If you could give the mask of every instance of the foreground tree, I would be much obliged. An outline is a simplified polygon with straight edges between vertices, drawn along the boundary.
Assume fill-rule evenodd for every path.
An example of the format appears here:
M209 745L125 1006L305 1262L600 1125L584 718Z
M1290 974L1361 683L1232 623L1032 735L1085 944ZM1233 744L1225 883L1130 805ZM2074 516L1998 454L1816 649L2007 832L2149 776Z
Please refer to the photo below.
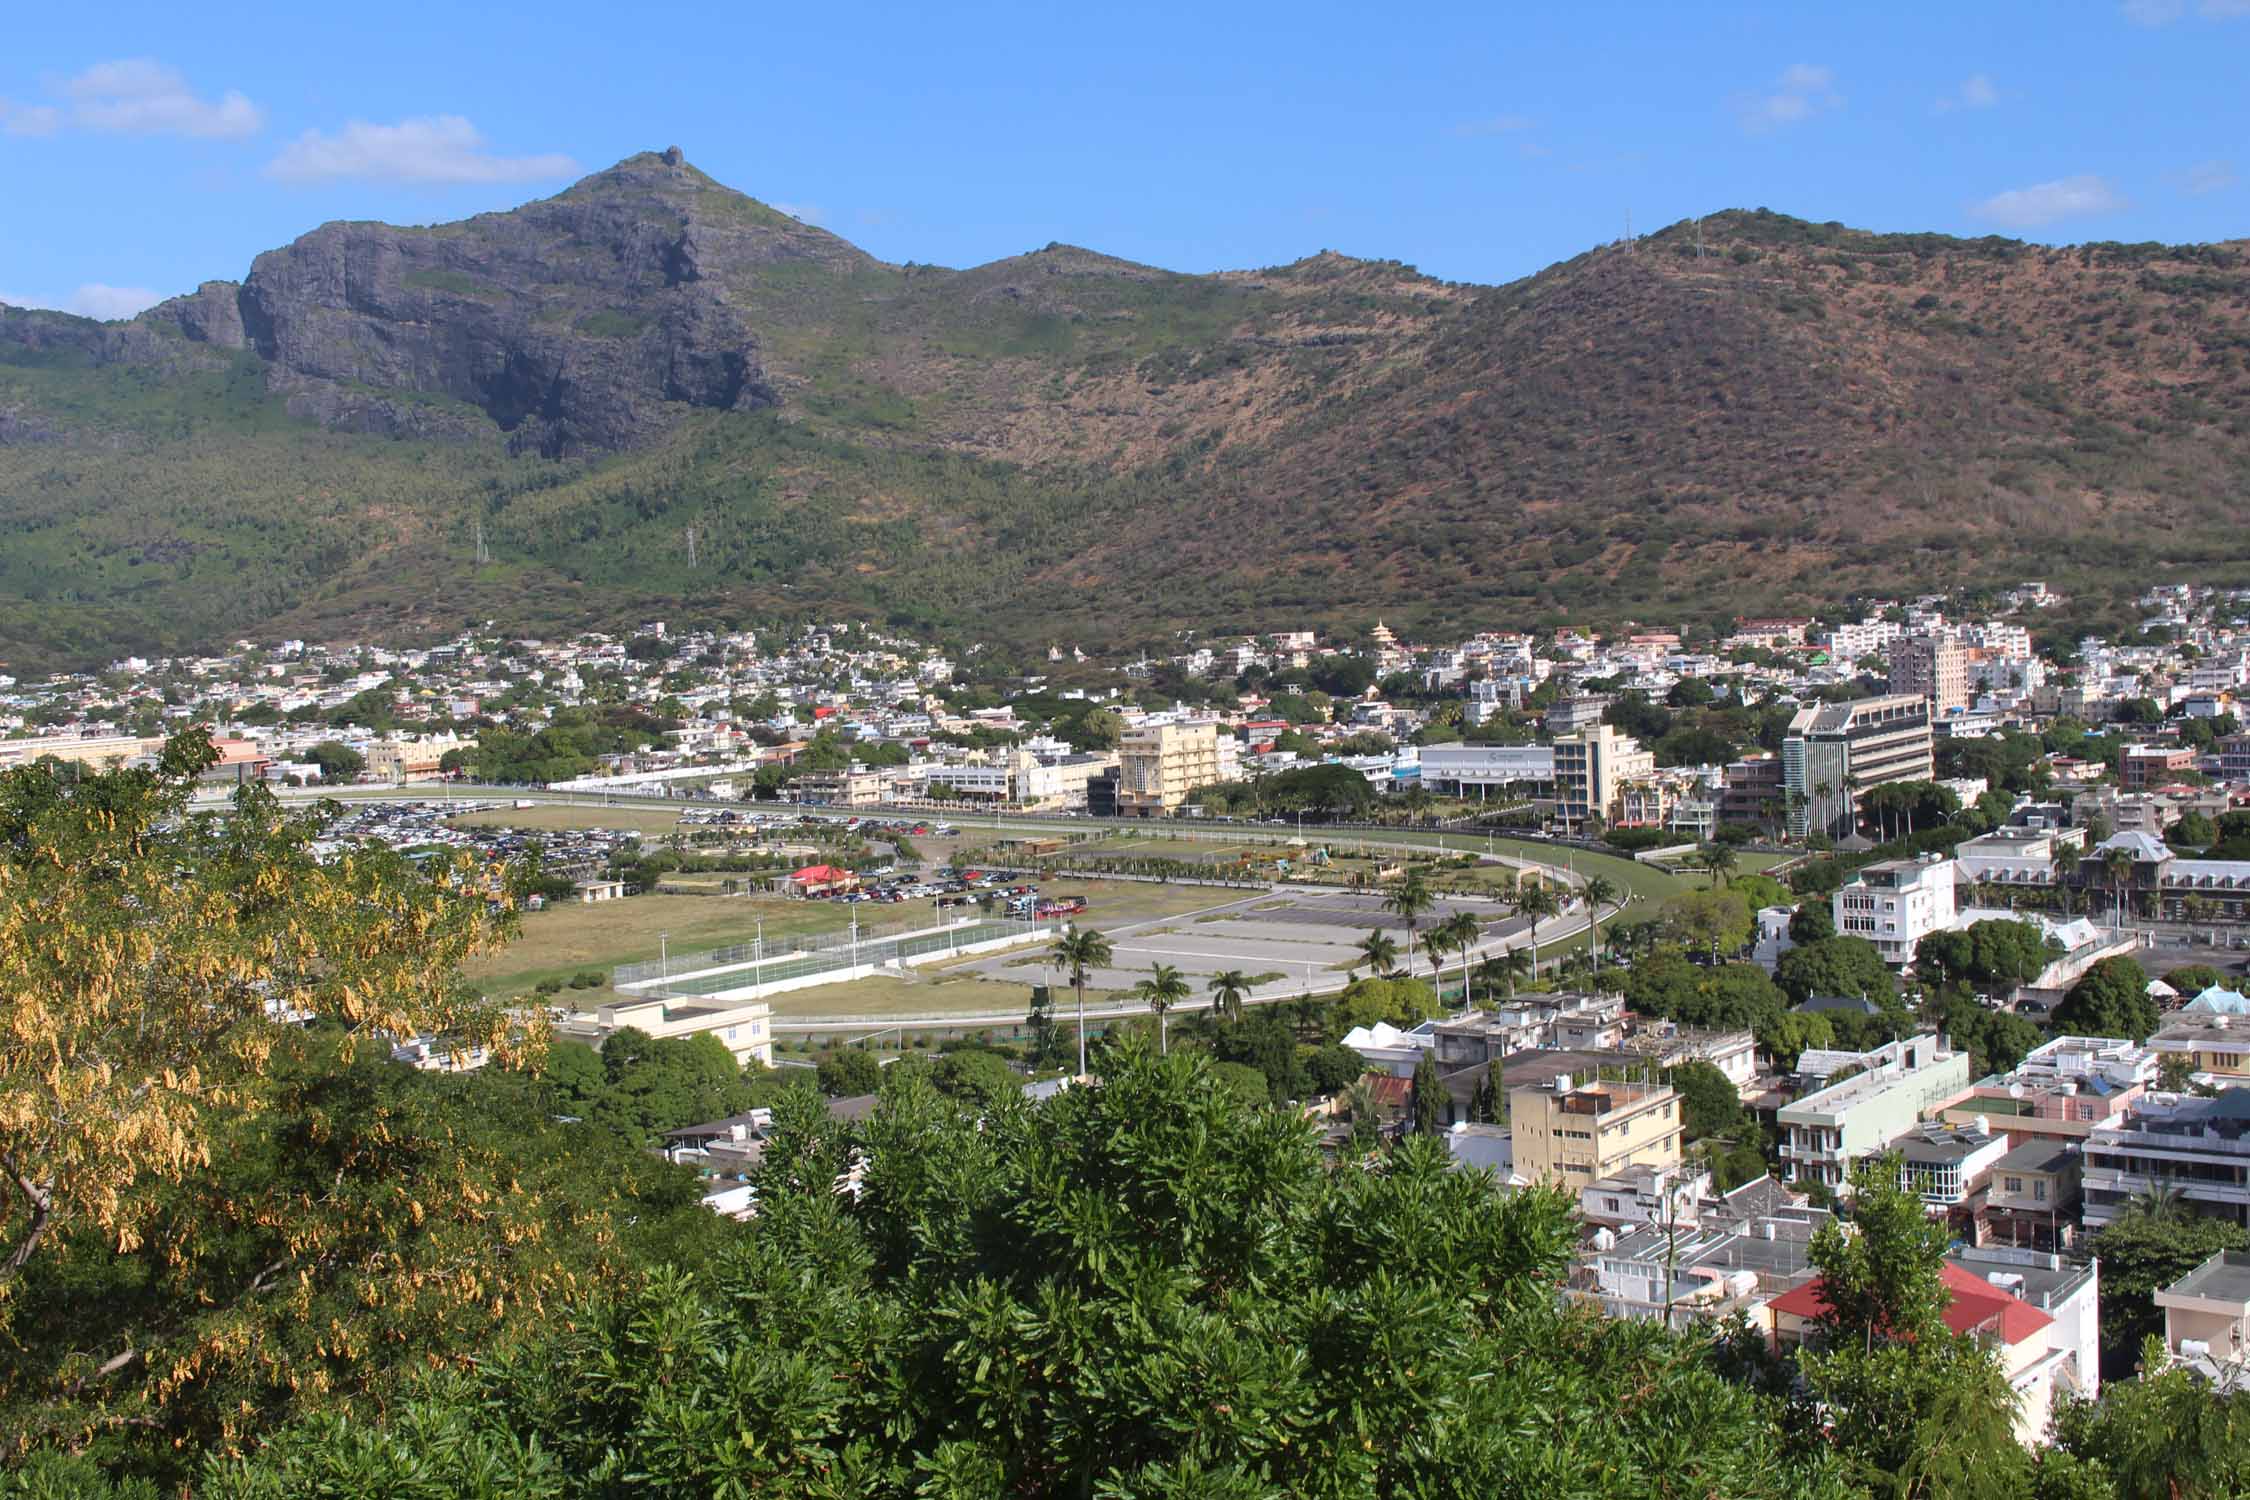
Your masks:
M133 1249L163 1186L210 1162L214 1125L228 1113L262 1106L256 1082L288 1024L317 1017L356 1039L437 1034L459 1048L525 1053L536 1043L460 982L461 960L496 947L510 928L508 894L467 858L425 869L383 852L353 852L324 865L311 848L329 814L287 812L261 787L244 788L228 816L187 811L196 776L217 759L207 734L197 730L171 741L153 770L120 770L84 777L68 788L37 766L0 776L0 995L7 996L9 1043L0 1053L0 1183L8 1190L0 1294L52 1237L93 1231Z
M1409 1139L1375 1172L1325 1169L1307 1125L1286 1112L1244 1106L1190 1052L1159 1060L1132 1043L1110 1058L1101 1084L969 1117L912 1077L887 1094L864 1129L865 1188L855 1202L819 1180L842 1137L815 1120L761 1182L761 1215L742 1247L589 1309L535 1349L496 1357L466 1381L442 1381L374 1427L307 1423L244 1464L214 1467L205 1489L238 1500L312 1492L868 1496L1352 1497L1409 1494L1842 1498L1832 1460L1784 1436L1778 1403L1721 1377L1707 1342L1556 1307L1553 1291L1576 1238L1568 1205L1557 1192L1497 1194L1489 1174L1453 1170L1441 1142Z

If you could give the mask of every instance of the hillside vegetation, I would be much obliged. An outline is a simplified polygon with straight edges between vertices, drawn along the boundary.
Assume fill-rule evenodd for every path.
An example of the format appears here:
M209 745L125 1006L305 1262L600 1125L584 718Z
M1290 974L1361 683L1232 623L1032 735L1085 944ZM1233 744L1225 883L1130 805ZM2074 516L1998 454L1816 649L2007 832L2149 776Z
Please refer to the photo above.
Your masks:
M18 669L239 635L435 633L488 617L529 632L627 620L848 612L1011 641L1128 648L1195 625L1305 626L1385 615L1412 628L1638 617L1673 622L1824 604L1850 594L2038 576L2089 589L2244 569L2233 524L2250 492L2250 271L2243 245L2041 247L2005 240L1874 234L1743 211L1595 250L1513 285L1481 289L1326 253L1268 271L1182 276L1059 245L968 270L889 264L717 184L671 153L635 157L544 202L431 230L332 224L261 258L244 284L213 283L124 325L0 309L0 653Z

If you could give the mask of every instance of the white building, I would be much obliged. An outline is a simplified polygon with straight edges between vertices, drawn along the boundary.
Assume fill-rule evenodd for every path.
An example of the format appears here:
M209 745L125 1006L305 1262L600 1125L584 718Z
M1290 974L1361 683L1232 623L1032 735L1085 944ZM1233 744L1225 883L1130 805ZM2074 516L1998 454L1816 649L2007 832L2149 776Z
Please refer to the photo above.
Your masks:
M1920 858L1884 861L1864 867L1851 883L1839 889L1832 898L1832 914L1838 934L1862 937L1873 943L1887 965L1900 968L1912 961L1916 944L1925 935L1952 927L1957 911L1956 868L1952 860L1926 855Z

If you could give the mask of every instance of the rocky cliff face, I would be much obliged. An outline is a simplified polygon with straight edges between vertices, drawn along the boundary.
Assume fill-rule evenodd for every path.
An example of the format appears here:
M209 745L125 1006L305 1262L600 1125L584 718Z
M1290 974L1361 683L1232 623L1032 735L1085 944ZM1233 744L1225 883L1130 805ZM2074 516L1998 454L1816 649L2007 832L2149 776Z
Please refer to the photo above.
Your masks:
M144 315L143 321L221 348L253 350L270 364L270 382L297 413L353 430L428 436L475 424L461 406L479 408L518 448L554 456L620 449L643 442L688 406L740 411L776 403L755 332L726 297L730 278L791 261L873 264L853 246L713 183L673 151L635 156L551 199L449 225L408 229L373 223L331 223L260 257L239 287L215 282Z

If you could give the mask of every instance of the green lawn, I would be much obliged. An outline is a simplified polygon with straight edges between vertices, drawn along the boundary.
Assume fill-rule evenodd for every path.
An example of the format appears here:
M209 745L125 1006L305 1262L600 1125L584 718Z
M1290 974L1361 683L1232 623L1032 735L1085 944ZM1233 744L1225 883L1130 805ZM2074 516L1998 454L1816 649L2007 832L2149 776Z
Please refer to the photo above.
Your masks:
M777 898L650 894L590 905L564 902L524 916L521 934L504 952L475 960L463 967L467 977L491 994L519 995L545 978L567 979L584 969L608 970L622 963L656 960L664 950L675 956L750 940L758 934L761 916L767 940L836 930L847 925L849 908L835 903L794 901Z

